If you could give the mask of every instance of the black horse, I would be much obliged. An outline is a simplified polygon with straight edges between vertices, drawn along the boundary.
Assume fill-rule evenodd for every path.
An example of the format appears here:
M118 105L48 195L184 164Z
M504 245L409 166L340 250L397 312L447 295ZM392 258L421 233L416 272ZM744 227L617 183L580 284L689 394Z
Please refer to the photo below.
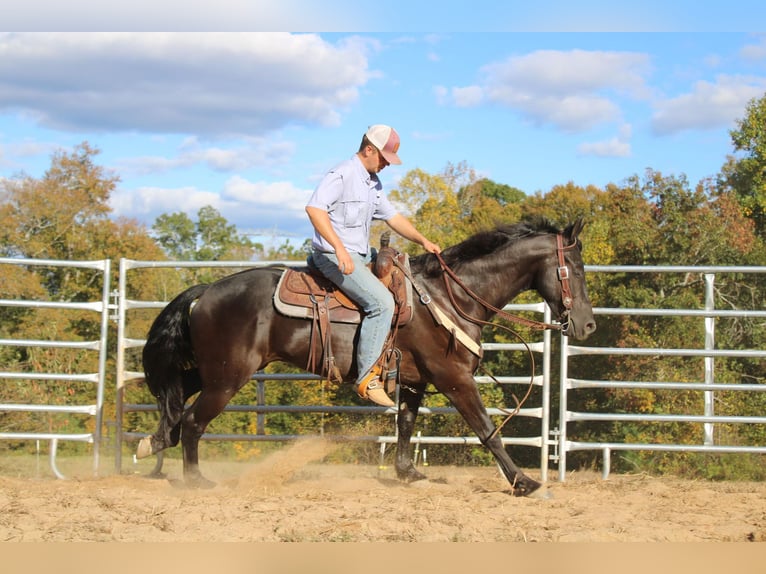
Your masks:
M441 257L428 253L411 258L410 265L416 291L432 303L415 302L411 320L397 331L396 346L400 352L400 388L396 469L398 478L408 482L426 478L413 467L410 442L418 412L428 382L445 395L496 459L516 495L530 495L542 485L524 474L509 457L481 400L474 377L481 358L471 344L478 348L482 327L519 293L533 288L545 299L564 334L583 339L597 328L586 289L579 234L584 226L580 219L561 232L546 221L524 222L480 233L443 251ZM285 268L270 267L247 270L224 278L210 285L197 285L181 293L162 310L151 327L143 353L146 384L157 399L161 416L157 432L141 440L136 455L141 458L182 442L184 476L188 484L205 485L198 463L198 442L209 423L221 413L234 394L271 361L284 361L305 369L310 359L312 321L285 316L275 308L274 293ZM356 324L333 324L331 345L338 369L345 380L353 380ZM199 392L188 409L185 401ZM442 319L437 319L432 309L440 309Z

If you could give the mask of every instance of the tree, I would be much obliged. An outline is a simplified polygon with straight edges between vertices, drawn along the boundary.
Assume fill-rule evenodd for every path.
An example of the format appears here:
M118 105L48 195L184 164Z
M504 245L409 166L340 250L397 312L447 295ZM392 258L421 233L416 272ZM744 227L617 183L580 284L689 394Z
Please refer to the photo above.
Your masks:
M461 214L461 226L464 230L464 235L472 235L478 232L492 228L502 223L511 223L519 220L521 211L521 204L526 198L525 194L516 188L504 184L500 184L486 178L482 178L461 187L457 194L457 199Z
M462 162L456 165L449 163L440 174L432 175L418 169L410 170L400 182L399 187L390 193L390 198L407 214L426 237L443 247L456 244L479 231L493 227L500 223L517 221L520 213L520 205L525 197L521 191L508 185L500 184L486 178L479 179L472 168ZM418 246L406 246L406 250L414 253L418 250Z
M446 178L441 175L431 175L419 168L408 172L399 183L399 187L389 192L389 197L405 215L411 218L421 232L432 241L443 246L450 245L458 241L456 230L460 221L460 210L458 205L456 191L451 188ZM407 244L402 249L412 253L420 246ZM381 232L382 225L376 225L373 229L373 237ZM395 246L399 237L393 236Z
M756 226L757 232L762 239L766 237L766 129L766 95L758 99L753 99L747 104L745 117L736 122L737 127L729 132L735 151L741 153L740 157L729 156L719 177L719 183L722 190L733 191L748 216L752 218Z
M23 174L0 182L0 255L26 259L77 260L118 259L125 256L153 259L161 258L162 254L143 227L133 220L111 220L110 197L119 179L95 162L98 150L83 142L70 151L58 151L53 154L50 167L40 179ZM103 287L100 272L76 267L4 265L0 267L0 283L6 296L19 299L88 302L101 300ZM100 332L100 316L86 310L11 308L3 307L0 311L0 338L43 340L94 341ZM78 349L28 346L0 348L0 361L7 370L17 372L97 372L97 355L91 351ZM40 396L45 396L49 404L63 404L81 392L90 393L94 389L92 383L20 380L17 385L0 385L0 401L21 404L40 402ZM0 427L21 430L50 430L55 426L76 425L68 430L75 432L88 422L47 413L25 418L22 413L5 413ZM153 277L130 286L149 300L155 298L150 294L161 284L160 275L155 273ZM116 285L118 267L112 265L111 285Z
M755 235L753 222L745 216L730 193L724 193L704 181L691 189L685 176L667 176L648 169L642 178L631 176L622 186L610 185L606 193L599 195L595 215L598 226L608 230L606 235L615 263L635 265L741 265L743 261L757 262L762 250ZM600 306L650 309L703 308L705 293L703 274L641 273L597 276ZM599 327L589 344L608 347L687 348L690 341L704 340L704 325L702 321L679 317L626 316L599 318ZM582 391L573 394L573 409L611 412L656 413L702 412L701 395L695 392L653 391L642 389L612 389L601 391ZM617 356L612 358L587 358L588 378L605 380L666 381L704 381L703 361L681 357L654 358ZM577 427L578 437L630 442L699 442L699 427L691 424L583 423ZM716 277L716 308L721 309L754 308L763 296L757 285L744 285L736 273ZM751 328L739 321L720 321L716 329L716 341L724 348L763 348L763 330ZM763 379L766 372L758 362L738 359L720 359L716 361L717 382L737 382L745 376ZM633 464L655 469L668 469L672 457L647 453L629 453L624 457ZM716 395L719 409L734 413L752 412L753 406L742 404L743 394Z
M205 206L198 211L196 224L183 212L160 215L152 226L156 240L170 257L175 260L198 261L249 260L256 251L256 247L250 239L238 233L235 225L231 224L212 206Z

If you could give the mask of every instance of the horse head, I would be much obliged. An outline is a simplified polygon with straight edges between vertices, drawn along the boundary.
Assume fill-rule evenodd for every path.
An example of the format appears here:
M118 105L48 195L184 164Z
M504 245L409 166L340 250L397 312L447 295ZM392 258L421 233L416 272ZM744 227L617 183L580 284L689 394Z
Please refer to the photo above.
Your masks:
M550 252L545 265L540 266L536 282L536 289L543 296L562 327L562 333L580 340L585 339L597 329L586 287L584 265L581 254L582 245L578 237L584 226L584 221L580 218L556 236L556 249Z

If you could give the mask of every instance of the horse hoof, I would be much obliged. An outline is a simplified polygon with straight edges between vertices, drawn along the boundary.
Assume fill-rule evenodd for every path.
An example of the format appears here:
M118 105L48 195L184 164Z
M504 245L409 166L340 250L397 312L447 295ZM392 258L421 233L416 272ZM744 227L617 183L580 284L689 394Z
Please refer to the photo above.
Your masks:
M145 458L153 454L153 450L151 442L151 438L152 437L148 436L141 439L138 444L136 451L136 458L139 459Z
M184 481L187 487L193 489L211 489L217 486L216 483L201 476L196 477L188 478Z
M413 483L419 481L427 481L427 476L419 472L413 468L409 468L402 471L397 471L397 477L402 481L408 483Z

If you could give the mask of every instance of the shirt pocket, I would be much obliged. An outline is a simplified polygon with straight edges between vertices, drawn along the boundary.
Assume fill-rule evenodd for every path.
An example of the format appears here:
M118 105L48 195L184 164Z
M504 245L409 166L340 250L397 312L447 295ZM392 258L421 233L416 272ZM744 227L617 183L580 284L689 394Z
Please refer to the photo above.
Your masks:
M343 223L345 227L350 228L359 227L363 226L367 218L368 212L368 206L367 202L355 200L343 202Z

